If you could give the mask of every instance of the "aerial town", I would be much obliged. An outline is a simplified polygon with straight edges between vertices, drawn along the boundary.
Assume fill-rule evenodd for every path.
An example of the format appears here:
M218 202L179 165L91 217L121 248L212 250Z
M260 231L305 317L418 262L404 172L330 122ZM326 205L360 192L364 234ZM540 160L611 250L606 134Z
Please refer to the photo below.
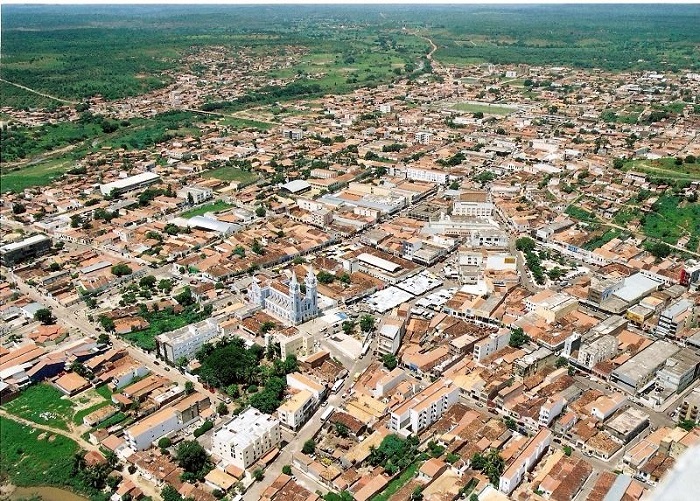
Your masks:
M32 440L71 439L83 453L74 475L92 475L110 499L344 501L645 500L700 439L700 223L697 201L700 190L700 112L680 97L700 95L700 73L610 72L567 67L479 64L464 69L433 61L430 75L339 95L298 99L275 106L251 107L235 116L254 125L234 128L227 117L203 111L187 131L147 148L104 147L82 159L51 185L1 195L0 378L3 426L35 426ZM229 100L269 83L250 68L292 66L303 50L292 47L283 54L219 66L217 71L175 75L173 84L144 95L112 101L95 97L84 110L120 121L158 113L200 110L205 99ZM78 119L79 112L67 104L50 111L2 109L14 122L28 125ZM226 56L213 50L189 55L203 64ZM680 226L667 213L682 208L689 215ZM688 166L687 175L668 176L668 165ZM648 234L655 217L659 237Z

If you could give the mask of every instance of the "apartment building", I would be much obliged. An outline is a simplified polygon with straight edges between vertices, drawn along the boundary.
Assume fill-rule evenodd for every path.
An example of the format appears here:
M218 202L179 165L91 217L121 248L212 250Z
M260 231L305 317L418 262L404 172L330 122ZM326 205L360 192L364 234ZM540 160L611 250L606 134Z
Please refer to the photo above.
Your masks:
M279 446L281 440L280 429L280 422L271 416L263 413L254 408L250 408L232 419L213 434L212 443L212 453L220 457L224 461L245 470L272 449Z
M499 485L499 491L509 494L521 483L526 473L532 469L551 443L552 437L552 432L543 427L528 444L521 454L513 461L500 478Z
M189 325L177 330L161 334L156 337L156 355L170 363L174 364L182 357L189 359L193 358L202 345L222 334L222 331L217 321L210 318L198 323Z
M541 426L548 427L556 417L560 415L566 403L565 399L559 395L555 395L554 397L548 398L546 402L541 406L539 415L538 424Z
M202 187L196 186L189 186L181 189L177 191L177 198L185 200L194 204L198 204L210 199L213 197L213 192L211 188Z
M282 425L294 431L298 430L308 419L312 415L317 403L312 393L306 390L301 390L290 398L283 402L277 410L277 414Z
M436 421L450 408L456 403L459 397L459 388L449 380L438 380L423 390L410 400L404 403L391 412L388 428L394 432L407 436L412 433L418 433L426 428Z
M479 341L474 346L473 357L476 362L481 363L484 359L506 347L510 341L511 333L510 329L499 329L498 331Z
M136 451L148 449L158 439L168 434L179 430L195 421L200 415L203 410L209 407L210 401L208 396L198 393L194 393L172 406L164 408L145 418L127 429L124 434L125 441L130 448Z
M618 347L618 341L616 337L609 335L604 335L597 339L580 347L577 360L580 365L589 369L593 369L596 364L610 359L617 355Z
M395 355L398 351L400 347L402 338L405 331L405 320L398 317L390 316L385 319L379 330L377 349L380 355L390 354Z
M48 252L51 248L52 243L50 238L42 234L32 236L20 241L11 243L0 247L0 259L3 265L7 266L11 266L26 259L33 258Z
M485 191L463 191L453 203L452 215L475 217L493 217L494 205L491 201L489 193Z
M655 332L657 336L676 337L677 333L689 322L693 315L694 306L694 301L690 299L680 299L661 312Z

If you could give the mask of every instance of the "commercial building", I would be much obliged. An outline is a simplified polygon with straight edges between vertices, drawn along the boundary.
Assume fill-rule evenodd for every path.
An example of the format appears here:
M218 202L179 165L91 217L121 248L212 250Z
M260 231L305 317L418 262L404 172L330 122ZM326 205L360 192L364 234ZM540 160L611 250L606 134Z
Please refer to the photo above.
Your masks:
M523 451L504 472L499 481L499 491L509 494L520 484L526 473L532 469L551 443L552 438L552 434L547 428L542 428L528 444Z
M315 274L310 270L305 278L306 293L302 294L296 275L292 272L292 276L287 284L273 282L267 286L261 287L257 279L251 283L248 293L250 302L261 307L267 312L285 322L294 325L300 324L318 316L319 312L318 303L317 282Z
M128 446L135 451L148 449L158 439L168 434L179 430L195 421L203 410L209 407L210 401L208 396L198 393L194 393L172 406L160 410L143 419L125 431L124 437Z
M645 389L648 385L653 383L654 377L657 371L663 367L668 359L679 351L679 348L673 344L665 341L657 341L624 363L613 371L610 376L610 381L629 393L636 393Z
M611 335L604 335L589 343L583 344L579 350L578 357L578 363L582 366L588 369L592 369L599 363L610 359L617 355L618 347L618 342L617 338Z
M459 397L459 388L450 381L438 380L419 393L410 400L404 403L392 412L388 426L391 431L407 436L412 433L418 433L426 428L436 421L451 407L456 403Z
M630 407L607 423L605 427L610 433L613 436L622 442L627 443L649 426L649 415L634 407Z
M212 189L204 187L193 186L189 187L185 187L177 191L177 197L188 201L193 204L198 204L210 199L213 197L213 193Z
M188 359L193 358L199 348L205 343L222 334L222 331L217 321L210 318L196 324L192 324L179 329L156 336L156 352L159 357L174 365L181 357Z
M381 355L390 354L395 355L398 351L400 347L402 338L405 331L405 321L398 317L386 317L378 331L377 351Z
M113 196L143 188L160 180L160 176L158 174L151 172L145 172L143 173L117 180L112 182L100 185L100 190L103 196Z
M212 443L212 452L227 463L232 464L242 469L246 469L272 449L279 446L281 439L279 421L271 416L263 413L254 408L250 408L234 418L213 434Z
M52 243L50 238L42 234L32 236L20 241L11 243L0 247L0 260L4 266L11 266L27 259L33 258L48 252L51 248Z
M697 378L700 371L700 357L694 352L690 350L681 350L666 360L664 366L657 374L657 380L663 387L679 393L688 387Z
M484 191L465 191L460 194L453 204L452 214L460 216L481 217L492 217L494 210L494 204L491 202L489 193Z
M700 388L696 388L684 396L683 400L678 409L678 413L677 420L679 421L688 420L696 422L700 422Z
M285 401L280 406L277 410L277 414L282 425L294 431L298 430L308 419L312 415L317 403L312 393L306 390L301 390Z

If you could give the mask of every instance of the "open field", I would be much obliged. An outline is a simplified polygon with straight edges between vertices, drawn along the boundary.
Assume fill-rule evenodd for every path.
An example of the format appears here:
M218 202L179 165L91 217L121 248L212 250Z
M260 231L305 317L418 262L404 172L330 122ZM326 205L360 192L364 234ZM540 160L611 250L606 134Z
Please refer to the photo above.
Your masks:
M19 486L30 486L45 485L64 486L73 485L72 478L72 463L74 455L79 451L78 445L73 441L61 435L54 435L22 425L4 417L0 417L0 442L2 446L2 454L0 454L0 476L8 476L12 483Z
M700 204L686 202L679 197L664 195L653 205L653 211L642 218L642 224L643 232L648 236L659 239L670 244L676 244L681 237L685 235L690 236L695 243L695 249L691 248L690 250L696 250L698 239L700 235Z
M202 173L202 176L206 178L213 178L225 181L236 181L245 184L251 183L257 179L257 174L234 167L223 167L211 170Z
M252 128L253 129L257 129L262 131L266 131L274 127L274 124L268 122L264 122L234 117L226 117L219 120L218 123L223 126L227 126L239 130Z
M23 391L20 396L3 406L7 412L37 423L60 429L69 430L68 424L71 420L74 410L73 403L62 394L59 390L48 384L43 383L29 387Z
M448 109L466 112L469 113L482 113L485 115L489 114L496 115L500 115L504 116L517 111L515 108L498 105L490 105L486 103L482 104L462 102L460 103L449 103L444 105L443 107Z
M200 216L210 212L219 212L234 206L222 201L217 201L212 203L211 203L200 206L187 211L181 214L181 217L186 218L191 218L196 216Z
M384 490L380 493L372 498L371 501L387 501L391 496L397 492L415 476L422 463L420 461L416 461L409 466L406 470L389 482Z
M690 180L700 180L700 162L688 163L683 162L681 165L676 165L676 158L659 158L661 159L649 160L643 159L627 161L624 166L624 170L629 171L636 171L646 173L651 177L662 178L671 178L679 180L687 179Z
M69 157L64 156L55 158L43 160L34 165L4 172L0 176L0 193L10 192L20 192L25 189L36 186L44 186L50 184L53 179L60 176L73 167L74 161Z

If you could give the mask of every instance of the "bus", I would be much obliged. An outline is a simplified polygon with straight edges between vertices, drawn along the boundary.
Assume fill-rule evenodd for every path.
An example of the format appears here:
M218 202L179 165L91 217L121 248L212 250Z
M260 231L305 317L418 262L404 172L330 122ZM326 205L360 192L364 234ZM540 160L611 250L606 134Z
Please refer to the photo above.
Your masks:
M322 414L320 418L322 422L326 422L328 420L335 410L335 406L329 406Z
M360 358L364 357L367 353L370 347L370 343L366 343L362 348Z
M344 382L344 379L339 379L341 380L336 381L332 387L331 391L334 393L338 393L342 387Z

